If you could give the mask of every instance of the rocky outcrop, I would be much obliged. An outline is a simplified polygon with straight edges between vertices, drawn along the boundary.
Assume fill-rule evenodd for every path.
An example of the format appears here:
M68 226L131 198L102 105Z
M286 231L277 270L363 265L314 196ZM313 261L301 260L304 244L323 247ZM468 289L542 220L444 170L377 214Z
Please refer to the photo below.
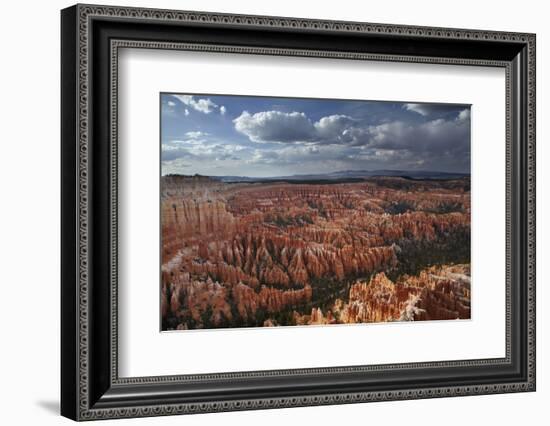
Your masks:
M395 247L391 246L354 248L351 244L340 248L327 245L308 245L302 240L292 240L287 237L273 236L266 233L250 234L237 235L230 241L206 244L202 239L195 245L191 245L186 256L181 254L175 266L194 275L210 278L228 285L234 285L241 282L256 288L261 284L280 287L298 286L302 287L313 279L330 277L341 281L348 275L370 274L375 271L393 267L396 263Z
M172 233L177 235L181 238L218 233L224 236L233 229L234 217L226 211L226 205L222 200L200 199L179 199L174 197L166 200L163 204L161 212L164 234L168 236Z
M233 287L232 292L233 300L240 316L246 320L254 316L259 309L263 309L269 313L275 313L287 308L309 302L312 294L311 287L307 286L302 289L296 290L281 290L271 287L263 286L258 293L251 288L242 283L240 283Z
M418 277L410 276L403 277L396 283L390 281L384 273L377 274L368 282L358 282L351 286L349 293L349 300L345 305L340 301L334 305L334 309L339 315L340 322L347 323L401 321L441 320L454 319L470 319L470 289L469 266L465 265L431 267L421 272Z
M471 317L471 310L470 301L471 297L470 276L469 266L459 265L447 268L440 268L434 267L422 272L418 279L419 284L424 286L416 306L423 311L416 316L414 320L434 320L457 319L466 319ZM410 283L414 283L418 281L414 279Z
M407 255L412 250L441 252L457 235L469 241L470 201L466 183L374 179L359 183L320 185L275 183L271 184L224 183L204 176L164 176L162 180L162 277L161 312L165 329L256 325L321 324L463 318L470 317L469 288L464 271L448 272L449 266L429 272L429 268L416 276L402 276L393 283L384 272L394 272L408 261ZM416 259L412 259L406 266L417 273Z
M340 320L345 323L382 322L392 321L399 318L400 314L404 307L404 301L409 297L407 293L405 300L400 300L406 295L398 291L394 283L388 279L384 273L376 274L369 282L358 282L351 287L349 293L349 302L340 310Z

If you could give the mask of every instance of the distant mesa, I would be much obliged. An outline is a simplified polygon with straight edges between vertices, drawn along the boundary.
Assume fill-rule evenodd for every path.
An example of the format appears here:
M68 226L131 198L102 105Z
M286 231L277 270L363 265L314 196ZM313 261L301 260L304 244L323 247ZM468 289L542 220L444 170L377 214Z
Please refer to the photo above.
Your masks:
M198 174L190 175L184 175L172 174L163 176L166 178L185 178L200 181L213 180L226 183L245 182L268 182L279 181L309 183L317 181L324 183L329 183L335 181L359 182L365 179L376 177L398 177L411 180L450 180L467 178L471 177L469 173L455 172L449 172L422 170L382 170L347 170L328 173L310 174L298 174L282 176L264 177L236 176L232 175L222 176L206 176Z

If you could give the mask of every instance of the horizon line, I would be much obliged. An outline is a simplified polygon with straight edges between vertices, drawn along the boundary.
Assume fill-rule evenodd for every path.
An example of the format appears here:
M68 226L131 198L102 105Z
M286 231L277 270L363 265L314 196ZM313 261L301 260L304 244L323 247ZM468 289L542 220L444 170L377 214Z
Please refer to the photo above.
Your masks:
M218 175L195 173L186 174L182 173L173 173L161 174L161 176L199 176L219 178L228 177L253 178L258 179L284 178L315 175L328 175L349 172L368 172L372 173L381 172L390 172L379 176L393 176L391 172L407 173L423 173L458 174L471 176L471 172L449 172L434 170L410 170L388 169L381 169L367 170L361 169L363 170L340 170L332 172L322 173L300 173L284 175L260 176L229 174Z

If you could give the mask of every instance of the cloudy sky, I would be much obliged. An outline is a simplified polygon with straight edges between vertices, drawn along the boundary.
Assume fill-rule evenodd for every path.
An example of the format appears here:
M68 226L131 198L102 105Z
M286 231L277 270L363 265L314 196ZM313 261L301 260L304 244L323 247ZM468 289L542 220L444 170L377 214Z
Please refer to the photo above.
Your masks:
M265 97L197 95L162 93L161 98L161 140L162 174L198 174L214 176L240 176L263 177L330 172L346 170L375 170L380 169L470 172L470 109L469 105L443 104L419 104L395 102L334 100Z

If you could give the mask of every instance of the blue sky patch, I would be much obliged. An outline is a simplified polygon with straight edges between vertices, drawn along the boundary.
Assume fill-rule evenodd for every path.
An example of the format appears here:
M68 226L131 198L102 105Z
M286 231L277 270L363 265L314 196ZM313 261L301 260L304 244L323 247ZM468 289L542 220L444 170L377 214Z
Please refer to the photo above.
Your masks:
M206 95L161 93L161 174L200 174L210 176L234 176L271 177L298 174L317 174L348 170L421 170L470 173L470 105L417 103L351 100L287 98L226 95Z

